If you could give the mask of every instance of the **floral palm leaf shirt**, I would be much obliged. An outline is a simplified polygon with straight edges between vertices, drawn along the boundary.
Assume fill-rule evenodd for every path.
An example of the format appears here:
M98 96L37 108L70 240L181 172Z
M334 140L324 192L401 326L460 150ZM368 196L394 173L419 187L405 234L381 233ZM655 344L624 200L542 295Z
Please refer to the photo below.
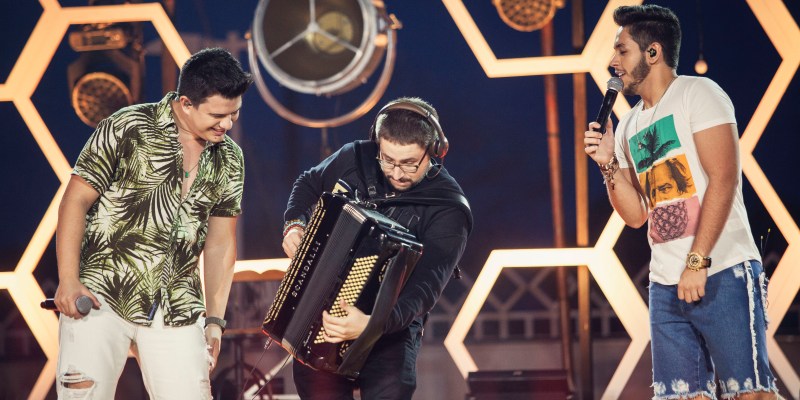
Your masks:
M241 213L244 173L242 150L228 136L219 144L207 145L201 154L196 177L185 198L181 194L183 178L183 155L172 113L171 103L178 95L173 92L157 103L140 104L122 109L100 123L81 152L73 172L94 187L101 195L86 215L86 230L82 242L79 280L91 290L103 296L112 310L125 320L148 327L158 306L163 310L165 326L180 326L192 324L206 311L198 266L199 256L204 246L210 216L232 217Z

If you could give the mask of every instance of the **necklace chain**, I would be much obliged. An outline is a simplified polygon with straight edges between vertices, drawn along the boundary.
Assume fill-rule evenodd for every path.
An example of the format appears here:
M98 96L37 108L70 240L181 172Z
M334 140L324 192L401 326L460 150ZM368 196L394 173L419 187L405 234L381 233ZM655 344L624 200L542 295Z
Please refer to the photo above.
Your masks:
M192 134L189 130L188 130L184 128L179 124L173 110L173 120L176 127L177 127L178 131L183 131L190 135L191 138ZM188 170L182 168L182 169L184 173L184 178L189 178L191 172L198 168L200 160L199 159L192 168Z
M647 129L652 123L656 115L659 106L666 95L673 82L677 79L676 75L668 84L663 93L661 97L658 101L654 107L653 112L650 117L649 121L646 126ZM640 99L641 106L640 110L636 113L635 124L636 133L640 132L639 131L638 124L639 114L644 110L644 106L643 99Z
M185 170L184 168L184 178L189 178L190 175L192 171L194 171L199 165L199 159L198 162L189 170Z
M184 178L189 178L191 172L195 170L199 165L200 160L198 159L197 163L190 169L189 170L183 169L184 174ZM190 134L191 134L189 131L183 128L179 125L176 122L176 127L180 130L182 130Z

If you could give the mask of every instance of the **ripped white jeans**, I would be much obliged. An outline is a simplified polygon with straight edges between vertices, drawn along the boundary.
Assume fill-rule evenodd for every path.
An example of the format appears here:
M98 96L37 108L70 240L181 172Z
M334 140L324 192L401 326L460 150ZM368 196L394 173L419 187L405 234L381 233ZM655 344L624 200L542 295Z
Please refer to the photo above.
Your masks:
M201 317L194 325L178 327L163 326L163 314L158 310L150 327L140 326L122 319L106 306L102 298L98 297L103 305L99 310L93 310L80 320L61 316L59 323L59 354L56 379L58 399L114 399L119 378L129 354L129 350L133 350L139 364L146 389L152 399L211 399L208 355ZM67 386L81 382L90 387L79 389Z

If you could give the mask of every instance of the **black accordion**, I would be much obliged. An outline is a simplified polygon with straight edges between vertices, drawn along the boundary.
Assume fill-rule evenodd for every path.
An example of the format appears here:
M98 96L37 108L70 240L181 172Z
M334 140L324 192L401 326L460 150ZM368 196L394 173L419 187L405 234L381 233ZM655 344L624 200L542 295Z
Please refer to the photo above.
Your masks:
M289 352L296 360L314 369L336 373L352 379L356 379L370 351L383 332L383 328L401 290L422 252L422 246L408 230L396 222L371 209L342 196L325 192L320 198L305 231L303 239L281 283L263 324L263 332ZM322 314L325 309L331 315L340 317L346 315L339 305L341 299L370 315L369 324L356 340L333 344L323 340Z

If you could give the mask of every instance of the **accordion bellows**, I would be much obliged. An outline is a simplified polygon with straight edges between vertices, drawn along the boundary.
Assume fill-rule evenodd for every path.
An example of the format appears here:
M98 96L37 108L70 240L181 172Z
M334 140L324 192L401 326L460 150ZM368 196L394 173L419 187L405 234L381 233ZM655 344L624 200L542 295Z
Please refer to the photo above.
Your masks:
M315 369L336 373L352 379L357 378L370 350L383 333L383 329L401 290L422 252L422 246L406 228L377 212L344 197L326 192L320 198L308 224L302 241L283 279L263 324L263 332L284 348L298 361ZM356 340L333 344L323 341L322 312L326 309L332 316L345 316L339 304L341 299L371 316L367 327Z

